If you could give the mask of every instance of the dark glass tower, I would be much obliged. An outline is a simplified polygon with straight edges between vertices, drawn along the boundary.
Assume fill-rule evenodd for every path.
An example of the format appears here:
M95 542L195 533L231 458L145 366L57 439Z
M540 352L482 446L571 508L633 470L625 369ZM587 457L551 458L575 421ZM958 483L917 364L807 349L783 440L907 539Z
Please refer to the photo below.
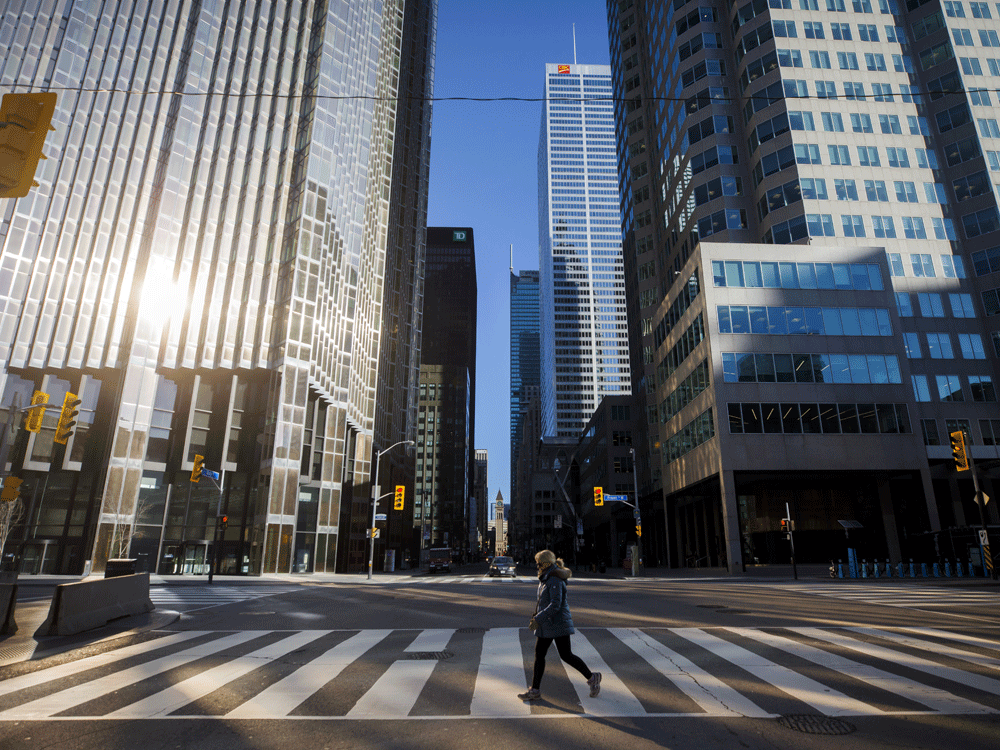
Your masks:
M519 500L517 489L517 465L522 435L522 427L527 406L529 389L537 389L540 384L540 343L539 272L534 270L522 270L519 275L512 272L510 279L510 457L510 492L512 509L517 509Z

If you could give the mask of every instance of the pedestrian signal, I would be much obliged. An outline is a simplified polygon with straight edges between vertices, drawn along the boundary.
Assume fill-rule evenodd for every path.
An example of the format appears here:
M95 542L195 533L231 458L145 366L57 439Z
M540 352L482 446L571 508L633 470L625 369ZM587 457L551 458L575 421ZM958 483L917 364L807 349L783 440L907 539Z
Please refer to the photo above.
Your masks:
M228 515L223 515L219 517L220 525L221 530L226 530L228 525Z
M0 491L0 502L14 502L19 498L20 492L20 487L23 481L20 477L8 476L2 479L2 491Z
M0 107L0 198L17 198L27 196L32 188L38 185L34 180L39 161L46 158L41 152L50 129L58 95L53 92L38 93L9 93L4 95Z
M969 470L969 463L965 440L964 431L950 432L952 454L958 471L962 471Z
M394 505L394 510L403 510L405 502L405 486L401 485L395 486Z
M32 408L28 410L25 421L25 427L30 432L39 433L41 429L45 412L45 406L49 400L49 394L36 390L33 394L31 401Z
M194 465L190 477L190 482L198 483L200 479L202 470L204 469L204 456L196 454L194 458Z
M603 506L604 502L604 493L602 487L594 487L594 505L598 507Z

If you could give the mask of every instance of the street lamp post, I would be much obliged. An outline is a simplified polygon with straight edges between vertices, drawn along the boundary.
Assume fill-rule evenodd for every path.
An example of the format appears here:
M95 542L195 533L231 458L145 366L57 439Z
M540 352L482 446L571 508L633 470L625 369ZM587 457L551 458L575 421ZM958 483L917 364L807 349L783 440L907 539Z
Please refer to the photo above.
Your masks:
M634 518L636 523L637 537L636 553L633 559L632 572L634 578L639 568L639 561L641 554L641 518L639 506L638 477L636 458L634 448L630 446L629 451L632 457L635 494Z
M375 450L375 468L372 478L372 507L371 524L369 528L370 548L368 567L368 579L372 579L373 562L374 558L375 528L377 507L380 496L380 487L378 483L379 465L381 455L400 445L414 445L414 441L408 440L404 440L393 444L383 451Z

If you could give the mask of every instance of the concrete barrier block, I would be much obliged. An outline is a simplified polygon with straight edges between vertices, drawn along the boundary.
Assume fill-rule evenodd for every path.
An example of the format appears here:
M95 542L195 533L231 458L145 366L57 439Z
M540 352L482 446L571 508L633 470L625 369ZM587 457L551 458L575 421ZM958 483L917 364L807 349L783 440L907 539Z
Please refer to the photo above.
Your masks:
M149 597L149 573L144 573L104 579L89 579L57 586L51 604L48 618L36 632L35 636L58 635L71 635L102 626L115 619L122 617L146 613L155 608Z
M18 629L14 616L15 612L17 593L18 588L16 584L12 583L0 583L0 634L5 635L12 635L17 633Z

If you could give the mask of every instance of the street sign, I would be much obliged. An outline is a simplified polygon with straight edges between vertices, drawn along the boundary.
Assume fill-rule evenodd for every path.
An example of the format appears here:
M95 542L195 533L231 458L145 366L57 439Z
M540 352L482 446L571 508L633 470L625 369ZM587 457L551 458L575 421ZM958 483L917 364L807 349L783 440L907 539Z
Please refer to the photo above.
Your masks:
M387 514L381 513L374 515L375 521L386 521L387 519Z
M988 534L986 529L980 529L978 532L980 542L982 546L988 547L989 543Z
M209 477L217 482L220 478L220 473L206 468L202 468L201 472L201 476Z
M582 519L577 519L577 534L578 536L582 536L584 535L583 524Z
M620 494L605 494L603 499L607 502L627 502L628 498L628 495Z

